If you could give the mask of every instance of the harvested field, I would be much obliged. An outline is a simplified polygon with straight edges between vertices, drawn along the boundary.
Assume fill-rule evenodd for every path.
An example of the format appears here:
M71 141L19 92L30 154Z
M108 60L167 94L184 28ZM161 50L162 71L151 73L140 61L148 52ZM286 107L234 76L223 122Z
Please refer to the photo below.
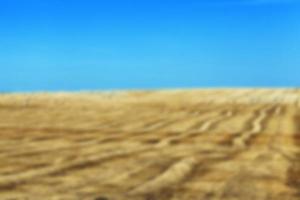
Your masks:
M206 90L141 91L95 93L17 94L0 94L0 200L12 200L130 200L300 200L300 89L220 89Z

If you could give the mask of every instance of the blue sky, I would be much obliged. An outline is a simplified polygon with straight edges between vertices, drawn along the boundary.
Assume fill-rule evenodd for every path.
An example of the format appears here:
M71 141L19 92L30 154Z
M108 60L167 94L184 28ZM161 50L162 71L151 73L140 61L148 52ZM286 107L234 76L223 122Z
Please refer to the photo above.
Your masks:
M33 0L0 0L0 91L4 92L27 91L59 91L128 89L210 87L291 87L300 86L300 2L295 0L142 0Z

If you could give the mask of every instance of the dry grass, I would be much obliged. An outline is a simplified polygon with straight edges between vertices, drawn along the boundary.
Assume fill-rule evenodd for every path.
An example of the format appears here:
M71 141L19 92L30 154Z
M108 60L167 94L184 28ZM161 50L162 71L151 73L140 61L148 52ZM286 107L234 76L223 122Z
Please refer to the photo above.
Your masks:
M131 91L133 92L30 94L0 94L0 200L38 199L53 200L222 200L300 200L300 153L299 149L300 139L300 90L276 89L241 89L237 90L222 89L218 90Z

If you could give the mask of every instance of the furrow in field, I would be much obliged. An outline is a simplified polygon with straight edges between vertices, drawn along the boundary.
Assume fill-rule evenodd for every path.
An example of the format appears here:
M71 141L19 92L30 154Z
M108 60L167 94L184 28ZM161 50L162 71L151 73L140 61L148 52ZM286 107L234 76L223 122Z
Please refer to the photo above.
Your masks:
M196 135L194 134L198 135L202 133L207 132L209 131L219 123L233 116L234 115L232 110L228 110L228 111L218 113L217 115L208 119L204 119L202 126L195 132L194 131L188 132L185 133L177 136L169 137L161 141L158 145L162 147L164 147L174 142L176 142L176 143L187 138Z
M149 147L140 147L140 146L133 149L129 148L125 149L121 149L109 152L103 155L104 154L96 154L88 155L85 157L80 157L74 160L70 161L66 163L58 163L54 164L51 166L39 169L32 170L13 175L4 176L0 176L0 188L11 187L12 187L38 177L48 175L60 173L67 170L69 171L73 169L80 168L93 164L124 156L133 155L137 153L141 153L145 151L149 150Z
M293 158L287 171L286 178L287 178L286 182L289 187L293 189L293 195L295 198L295 200L300 197L300 110L298 107L297 112L294 117L294 126L295 130L293 134L293 143L295 147L295 149L293 152Z
M264 134L259 136L248 151L238 157L235 164L231 165L236 167L240 166L238 171L228 179L225 183L220 196L218 197L221 199L231 199L235 197L238 198L246 197L246 199L256 199L260 200L271 199L288 199L295 200L297 199L295 195L285 183L286 176L292 168L291 163L293 156L293 146L291 138L295 131L293 122L290 117L293 116L293 112L287 112L286 114L282 110L278 108L273 117L264 131ZM243 162L239 159L244 159L244 164L240 164ZM292 183L292 187L296 187Z
M250 145L252 141L263 129L264 128L268 118L272 117L271 112L275 109L271 107L272 108L266 108L262 110L258 113L257 118L253 121L251 130L242 134L241 137L237 138L233 140L233 146L237 148L244 148Z
M191 173L195 166L198 162L198 159L194 157L189 157L181 160L172 165L164 172L158 176L146 183L133 189L130 193L134 195L139 194L150 194L166 188L176 184L184 179L187 175Z
M235 163L237 162L239 164L233 164L229 167L230 171L237 169L239 170L239 165L244 163L243 161L239 161L238 157L244 157L252 154L249 149L239 148L240 149L233 148L232 151L226 154L227 159L220 162L216 162L211 165L208 165L206 170L200 168L195 171L196 176L192 178L179 188L183 188L183 192L186 191L190 191L190 193L196 193L198 187L198 193L202 194L197 196L200 199L206 199L210 198L215 199L221 199L220 195L226 196L224 191L221 195L218 191L225 187L224 185L232 185L230 179L239 180L235 174L236 173L230 172L229 174L222 172L216 170L216 166L226 166L226 164ZM252 121L252 126L251 130L254 131L264 132L262 127L258 130L254 124L260 122L261 124L263 116L259 118ZM188 197L180 194L178 198L186 198ZM239 174L247 175L246 171ZM206 171L209 173L202 173ZM222 190L227 190L226 188ZM233 193L234 195L234 190Z
M172 110L163 112L157 109L153 116L149 117L146 119L139 118L137 123L135 124L130 123L126 120L123 120L127 123L122 128L122 130L129 131L143 130L148 127L155 126L155 125L160 123L163 119L167 119L171 117L175 114L178 116L178 115L182 115L182 122L184 123L185 120L189 120L197 117L194 116L209 113L212 109L216 109L214 107L210 108L211 106L209 105L205 107L204 106L197 109L197 113L195 113L189 110L185 109L178 111L172 111ZM170 126L160 129L160 131L164 131L164 129L169 130L169 127L173 125L171 123ZM158 116L163 118L157 119Z

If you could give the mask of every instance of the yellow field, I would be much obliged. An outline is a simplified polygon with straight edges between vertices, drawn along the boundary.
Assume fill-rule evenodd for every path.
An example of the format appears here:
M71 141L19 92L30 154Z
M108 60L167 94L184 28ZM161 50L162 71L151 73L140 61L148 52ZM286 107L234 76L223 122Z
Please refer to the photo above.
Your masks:
M221 90L193 90L117 92L105 93L8 94L0 94L0 200L171 200L300 200L300 90L238 89L240 90L219 89Z

